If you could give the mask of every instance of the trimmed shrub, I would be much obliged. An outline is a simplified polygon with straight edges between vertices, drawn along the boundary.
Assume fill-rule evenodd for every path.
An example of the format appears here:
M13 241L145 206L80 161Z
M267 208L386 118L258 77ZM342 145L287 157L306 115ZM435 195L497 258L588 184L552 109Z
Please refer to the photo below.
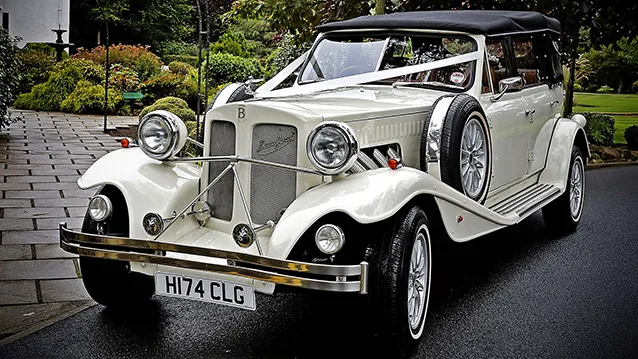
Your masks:
M28 43L23 47L23 51L32 52L37 52L48 56L54 61L56 57L56 52L55 48L44 43L37 43ZM62 51L62 60L65 60L69 58L69 54L65 51Z
M19 50L17 46L18 38L10 36L4 29L0 29L0 130L7 126L13 121L8 108L15 98L17 88L20 82L20 61L18 55Z
M599 93L608 94L614 92L614 89L606 85L601 87L595 92Z
M136 72L129 68L120 64L112 64L111 67L111 71L109 75L109 86L117 89L123 92L135 92L140 90L141 84Z
M117 63L130 68L134 70L142 81L146 80L160 73L163 64L160 58L149 50L150 46L132 45L125 45L119 44L109 46L109 62L114 64ZM104 46L99 46L89 50L79 48L77 54L73 55L73 58L84 59L90 60L99 65L105 64L106 51Z
M598 113L583 113L587 120L585 128L586 135L590 143L596 145L609 146L614 143L615 123L614 119L610 116Z
M197 44L192 44L179 41L163 41L156 47L155 51L166 63L170 62L164 57L171 55L184 55L197 56L198 52L198 48Z
M185 100L191 108L196 108L197 98L197 82L190 76L186 76L177 74L167 73L153 78L147 81L142 84L142 92L146 95L143 99L144 104L149 105L164 97L176 97Z
M32 88L31 92L19 95L14 105L16 108L43 111L59 111L62 101L73 92L78 82L84 80L96 85L104 81L104 75L102 67L87 60L71 58L55 65L47 81L42 84L36 85Z
M188 123L188 121L195 121L196 117L195 112L189 108L187 103L183 100L179 98L173 97L166 97L156 101L155 103L151 105L146 107L140 112L139 117L140 119L150 112L157 110L165 110L173 113L179 117L185 122Z
M104 112L104 87L101 85L95 85L87 81L80 81L73 92L62 101L60 108L62 111L80 114L88 113L97 114ZM110 87L108 94L108 114L117 114L123 103L123 99L120 91Z
M581 92L583 91L583 87L579 84L578 83L574 83L574 91L577 92Z
M163 58L165 62L169 63L178 61L179 62L183 62L195 67L197 67L198 61L198 57L196 54L195 56L189 55L165 55Z
M210 83L214 85L230 82L242 82L247 80L251 76L256 78L261 76L262 70L258 61L223 53L219 53L210 55L210 62L208 63L204 62L202 70L204 74L208 65L208 74Z
M625 130L624 136L628 146L630 150L638 150L638 126L634 125L629 127Z
M181 75L185 76L197 70L195 68L187 63L178 61L174 61L168 64L169 69L172 73Z
M33 86L46 82L55 64L54 58L47 54L38 51L28 50L23 50L20 54L20 60L22 64L21 68L22 72L22 77L18 89L18 93L25 93L30 92Z

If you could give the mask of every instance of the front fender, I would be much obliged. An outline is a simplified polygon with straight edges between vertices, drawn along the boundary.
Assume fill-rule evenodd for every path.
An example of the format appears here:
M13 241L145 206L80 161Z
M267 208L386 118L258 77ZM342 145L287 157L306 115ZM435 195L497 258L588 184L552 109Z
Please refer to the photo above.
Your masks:
M165 218L170 217L172 211L182 209L198 194L198 182L201 175L201 168L197 165L185 163L173 164L164 163L150 158L143 153L140 148L130 148L114 151L104 156L94 163L77 182L80 188L87 189L105 185L112 185L118 188L123 194L126 200L129 217L130 236L134 238L150 238L141 225L143 216L151 211L157 213Z
M583 156L590 158L589 148L584 129L587 120L581 115L575 115L571 118L560 118L557 122L552 138L548 152L546 165L540 176L539 182L543 183L552 184L560 189L561 193L565 190L567 182L572 149L576 145L580 147L583 152Z
M456 190L426 173L413 168L404 167L398 170L383 168L356 174L311 189L301 195L289 206L272 233L270 256L277 258L286 258L302 234L320 218L332 212L343 212L358 222L364 224L377 222L391 217L415 197L424 194L429 194L436 198L447 231L455 241L464 241L475 237L480 233L488 232L516 222L516 218L500 216L466 197ZM461 213L467 219L462 223L456 223L455 217Z

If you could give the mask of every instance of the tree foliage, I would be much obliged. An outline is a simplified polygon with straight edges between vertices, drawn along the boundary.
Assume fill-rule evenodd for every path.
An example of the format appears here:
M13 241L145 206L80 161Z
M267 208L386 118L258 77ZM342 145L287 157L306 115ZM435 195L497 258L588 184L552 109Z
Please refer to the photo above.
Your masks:
M0 29L0 130L11 122L11 116L8 108L12 103L15 98L20 80L20 64L18 56L18 49L17 45L18 39L9 35L4 29Z

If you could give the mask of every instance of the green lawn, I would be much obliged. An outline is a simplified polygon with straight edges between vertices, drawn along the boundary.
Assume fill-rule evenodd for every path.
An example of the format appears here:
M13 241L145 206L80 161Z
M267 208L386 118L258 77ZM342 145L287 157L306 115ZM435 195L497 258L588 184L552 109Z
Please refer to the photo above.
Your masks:
M603 94L581 93L575 93L575 100L574 113L591 112L601 112L613 114L616 113L625 113L638 114L638 94ZM615 121L616 132L614 137L615 143L624 144L626 143L624 136L625 129L633 125L638 125L638 115L628 116L612 115Z

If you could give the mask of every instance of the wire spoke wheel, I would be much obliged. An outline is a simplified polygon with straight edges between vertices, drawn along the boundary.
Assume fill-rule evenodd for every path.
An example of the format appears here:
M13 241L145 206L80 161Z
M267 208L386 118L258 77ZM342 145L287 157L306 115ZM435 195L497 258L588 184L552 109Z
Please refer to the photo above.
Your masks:
M412 249L409 268L407 306L408 321L412 330L417 331L422 322L422 318L425 313L425 307L427 304L427 285L429 270L429 258L425 225L418 230Z
M486 164L487 160L486 139L486 135L482 126L477 118L473 117L467 121L464 127L462 135L460 156L461 184L466 195L472 198L476 198L481 192L484 186L486 179L487 168Z
M572 218L575 219L579 217L583 203L583 194L584 183L583 179L584 175L584 167L581 159L577 159L573 164L571 170L571 180L569 184L569 189L570 209Z

